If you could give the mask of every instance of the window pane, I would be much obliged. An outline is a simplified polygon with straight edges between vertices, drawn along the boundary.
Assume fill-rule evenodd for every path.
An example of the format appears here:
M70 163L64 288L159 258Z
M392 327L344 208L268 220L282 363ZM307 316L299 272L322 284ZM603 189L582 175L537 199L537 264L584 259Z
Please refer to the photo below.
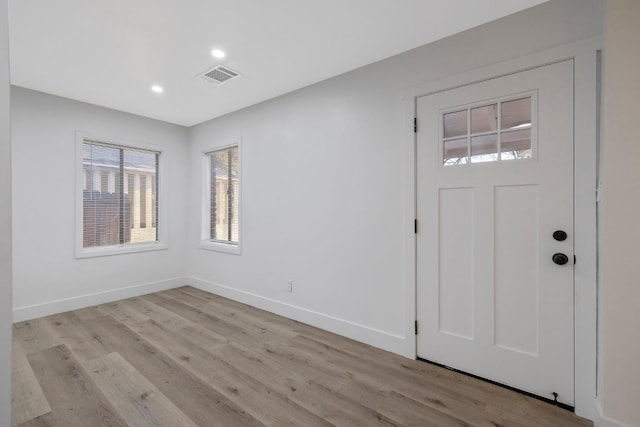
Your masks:
M125 225L125 232L124 243L140 243L157 241L157 231L153 219L157 214L156 210L157 190L151 183L156 179L157 165L157 153L124 149L124 174L128 175L128 196L125 200L125 207L124 211L129 213L125 217L130 223Z
M467 134L467 109L462 111L448 113L443 115L443 120L444 138L448 138L465 135Z
M501 127L503 130L518 129L525 129L531 127L531 97L524 98L505 102L501 104Z
M484 106L471 109L471 132L472 134L485 132L496 131L497 127L497 104L493 104L491 105Z
M146 177L142 176L140 180L140 228L146 228L146 212L147 208L146 187Z
M489 134L480 136L472 137L471 142L471 163L489 162L498 161L497 146L497 134Z
M237 147L232 149L231 149L229 154L231 158L231 186L230 190L231 196L231 237L230 241L237 243L239 240L239 184L238 151Z
M234 243L238 243L239 239L239 176L238 146L210 153L211 177L210 198L211 202L210 211L210 236L212 240Z
M461 139L449 140L444 142L443 153L444 153L443 160L443 164L446 166L462 164L466 164L468 159L468 153L467 138L459 138Z
M152 188L151 192L153 209L152 210L152 227L156 228L156 240L157 238L157 203L157 192L156 188L157 184L157 174L151 182Z
M501 160L523 159L532 158L531 141L531 129L525 129L515 131L503 132L501 136Z
M120 156L120 149L87 143L83 147L83 170L86 177L86 188L83 192L83 247L89 247L115 245L119 243L120 216L119 218L120 202L119 187L115 185L115 180L113 187L109 185L110 176L118 175Z

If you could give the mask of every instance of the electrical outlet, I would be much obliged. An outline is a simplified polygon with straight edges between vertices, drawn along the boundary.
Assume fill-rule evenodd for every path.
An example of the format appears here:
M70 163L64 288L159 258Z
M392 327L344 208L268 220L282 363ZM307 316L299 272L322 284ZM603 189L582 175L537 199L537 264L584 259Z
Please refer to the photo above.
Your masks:
M292 281L291 279L287 281L287 292L292 292L293 288L293 279Z

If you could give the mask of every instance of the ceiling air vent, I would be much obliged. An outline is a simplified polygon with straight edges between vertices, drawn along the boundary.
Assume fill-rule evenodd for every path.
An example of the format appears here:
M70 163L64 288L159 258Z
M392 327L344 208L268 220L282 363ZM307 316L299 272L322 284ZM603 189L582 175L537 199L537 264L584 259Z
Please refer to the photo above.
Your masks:
M201 74L200 76L207 81L211 83L220 84L227 83L227 82L240 76L239 72L233 70L225 65L219 64L213 68Z

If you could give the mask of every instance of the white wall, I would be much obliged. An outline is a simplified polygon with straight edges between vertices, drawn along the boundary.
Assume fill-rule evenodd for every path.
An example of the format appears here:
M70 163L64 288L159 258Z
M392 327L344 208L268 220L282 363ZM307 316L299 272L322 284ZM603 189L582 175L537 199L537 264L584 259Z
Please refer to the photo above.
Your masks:
M200 250L196 244L200 234L200 170L192 168L189 219L189 272L196 285L276 311L397 352L404 352L404 339L413 339L405 324L405 221L414 214L404 211L406 197L414 197L403 192L403 144L407 143L408 128L402 98L409 87L595 35L602 31L597 1L563 0L548 3L520 13L203 124L190 129L190 164L199 165L202 150L243 138L243 191L242 256ZM294 279L294 293L285 293L287 279Z
M153 290L159 287L177 285L171 279L184 277L186 273L185 243L186 165L187 130L182 127L12 86L11 90L13 162L13 253L14 287L13 299L15 320L33 317ZM167 161L168 199L160 202L169 204L169 250L80 259L75 259L75 170L75 131L84 131L95 136L151 144L164 148Z
M12 291L11 254L11 163L10 147L9 68L7 10L7 0L0 0L0 344L0 397L0 426L9 426L11 419L11 345L11 295Z
M640 119L640 81L637 76L640 65L640 28L637 21L640 16L640 3L636 0L616 0L607 2L603 85L604 109L602 155L601 247L601 328L600 397L604 419L616 425L640 426L640 367L640 339L638 333L640 322L640 268L638 244L640 240L640 141L637 130Z

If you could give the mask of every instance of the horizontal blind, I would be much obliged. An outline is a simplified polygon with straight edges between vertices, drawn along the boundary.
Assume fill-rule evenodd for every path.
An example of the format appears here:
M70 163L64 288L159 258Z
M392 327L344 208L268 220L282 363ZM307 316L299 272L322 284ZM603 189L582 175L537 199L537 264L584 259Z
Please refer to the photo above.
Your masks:
M84 176L83 197L83 248L154 242L158 241L157 216L158 199L157 194L158 183L157 178L159 153L114 145L85 141L83 145L83 172Z

